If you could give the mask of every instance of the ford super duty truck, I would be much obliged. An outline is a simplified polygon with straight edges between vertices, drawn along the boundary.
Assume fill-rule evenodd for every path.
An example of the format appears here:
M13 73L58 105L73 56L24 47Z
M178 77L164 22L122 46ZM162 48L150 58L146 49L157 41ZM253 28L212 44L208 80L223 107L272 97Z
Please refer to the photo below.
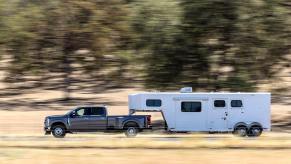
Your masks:
M125 115L107 116L107 110L105 106L87 106L85 107L79 107L63 115L55 115L46 117L44 123L44 130L47 135L52 133L54 137L59 138L63 138L67 133L82 132L104 132L119 131L123 131L127 137L133 137L137 135L137 133L145 129L151 129L151 115Z

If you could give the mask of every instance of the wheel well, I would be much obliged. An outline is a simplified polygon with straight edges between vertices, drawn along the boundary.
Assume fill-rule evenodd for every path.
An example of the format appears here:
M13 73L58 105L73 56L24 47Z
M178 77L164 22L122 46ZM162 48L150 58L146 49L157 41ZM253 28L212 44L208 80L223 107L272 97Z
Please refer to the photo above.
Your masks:
M139 124L137 122L133 121L127 121L129 122L125 122L123 128L130 127L139 127Z
M53 128L55 126L60 125L64 127L66 130L66 127L64 123L60 122L56 122L52 124L51 127Z
M250 128L253 127L260 127L258 128L263 129L262 125L259 123L255 122L249 125L251 126L249 126Z
M243 127L248 128L247 124L243 122L238 122L240 123L235 124L234 129L238 128L239 127Z
M247 124L243 122L238 122L240 123L235 124L234 129L240 127L247 127L245 128L250 129L252 127L261 127L259 128L263 129L261 124L256 122L250 123L252 124Z

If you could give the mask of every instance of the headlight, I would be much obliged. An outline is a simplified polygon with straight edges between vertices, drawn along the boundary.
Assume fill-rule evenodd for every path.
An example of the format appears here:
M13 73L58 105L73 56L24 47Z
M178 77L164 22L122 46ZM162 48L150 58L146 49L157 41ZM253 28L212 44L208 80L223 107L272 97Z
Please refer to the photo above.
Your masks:
M46 118L46 126L49 126L49 118Z

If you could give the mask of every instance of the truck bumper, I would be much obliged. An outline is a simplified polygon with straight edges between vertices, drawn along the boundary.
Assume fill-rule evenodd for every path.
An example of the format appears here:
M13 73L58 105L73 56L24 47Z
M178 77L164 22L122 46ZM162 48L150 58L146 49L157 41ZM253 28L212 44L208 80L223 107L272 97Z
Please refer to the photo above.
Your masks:
M50 135L51 134L51 130L50 127L44 127L45 136L46 135Z

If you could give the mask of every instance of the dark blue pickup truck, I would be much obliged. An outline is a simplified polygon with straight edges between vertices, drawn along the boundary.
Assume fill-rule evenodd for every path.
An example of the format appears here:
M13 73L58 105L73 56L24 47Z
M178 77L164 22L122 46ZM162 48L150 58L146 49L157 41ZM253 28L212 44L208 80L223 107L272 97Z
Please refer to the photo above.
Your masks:
M107 116L107 110L105 106L85 106L83 107L79 107L63 115L55 115L46 117L44 123L44 130L47 135L52 133L54 137L61 138L65 137L66 133L83 132L105 132L120 131L125 132L126 137L136 137L137 133L145 129L151 129L151 115L123 115Z

